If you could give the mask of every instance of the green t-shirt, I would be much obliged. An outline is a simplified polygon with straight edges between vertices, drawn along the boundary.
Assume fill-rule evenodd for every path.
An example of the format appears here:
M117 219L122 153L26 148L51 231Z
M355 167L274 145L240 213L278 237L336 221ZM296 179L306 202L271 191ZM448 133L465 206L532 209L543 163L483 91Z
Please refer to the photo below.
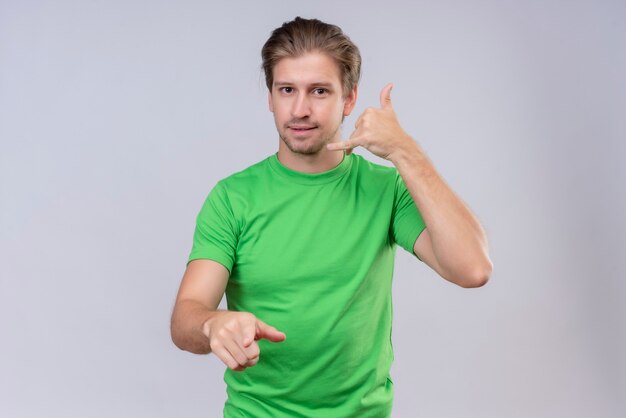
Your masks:
M258 363L240 372L227 368L224 375L228 397L224 406L224 417L333 417L387 417L391 415L394 388L389 369L394 358L392 343L392 280L396 243L413 255L413 244L426 225L396 168L375 164L354 153L344 157L341 163L329 171L312 174L291 170L278 161L277 153L218 182L208 195L197 217L192 249L188 261L201 258L214 260L224 265L230 272L226 293L228 310L251 312L259 319L285 333L287 338L281 342L258 340L260 355Z

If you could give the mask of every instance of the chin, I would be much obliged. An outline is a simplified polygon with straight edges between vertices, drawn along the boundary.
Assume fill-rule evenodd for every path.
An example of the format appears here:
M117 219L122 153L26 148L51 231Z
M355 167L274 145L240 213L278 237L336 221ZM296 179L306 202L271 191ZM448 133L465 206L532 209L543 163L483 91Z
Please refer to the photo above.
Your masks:
M283 137L283 141L290 151L294 153L308 155L312 155L320 153L321 150L324 149L326 142L308 141L303 141L295 139L286 139Z

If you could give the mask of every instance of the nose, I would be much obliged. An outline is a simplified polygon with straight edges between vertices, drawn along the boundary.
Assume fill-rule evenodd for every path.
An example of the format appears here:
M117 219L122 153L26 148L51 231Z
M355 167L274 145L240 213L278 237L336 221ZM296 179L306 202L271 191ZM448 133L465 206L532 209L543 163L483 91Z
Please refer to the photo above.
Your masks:
M308 98L306 94L298 94L293 104L292 111L292 116L295 118L303 118L309 116L311 112Z

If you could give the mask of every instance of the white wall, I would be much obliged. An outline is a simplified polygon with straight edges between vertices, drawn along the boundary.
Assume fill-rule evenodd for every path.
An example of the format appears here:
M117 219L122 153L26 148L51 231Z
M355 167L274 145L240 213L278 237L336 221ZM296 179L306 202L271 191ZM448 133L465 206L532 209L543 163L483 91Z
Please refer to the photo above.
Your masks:
M379 90L392 81L394 107L403 126L423 147L448 182L486 227L495 269L488 285L474 290L453 286L399 248L394 279L395 417L468 417L485 418L622 417L626 412L626 287L624 283L626 112L626 6L621 1L437 2L298 2L20 1L1 0L0 11L0 415L10 417L219 417L226 397L222 374L226 366L213 356L199 356L178 350L169 339L169 318L190 248L196 213L214 182L277 151L278 142L259 68L260 49L272 29L300 14L340 25L363 52L363 72L358 108L344 124L346 137L363 108L378 105ZM359 147L356 152L380 164L387 163Z

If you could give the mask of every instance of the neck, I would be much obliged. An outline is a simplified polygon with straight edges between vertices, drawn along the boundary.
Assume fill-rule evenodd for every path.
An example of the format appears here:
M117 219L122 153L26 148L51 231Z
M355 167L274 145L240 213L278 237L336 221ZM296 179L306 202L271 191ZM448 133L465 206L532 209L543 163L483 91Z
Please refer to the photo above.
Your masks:
M286 167L292 170L310 174L319 173L331 170L340 164L344 157L345 151L328 150L324 147L317 154L306 154L294 153L285 145L283 141L279 139L278 160Z

